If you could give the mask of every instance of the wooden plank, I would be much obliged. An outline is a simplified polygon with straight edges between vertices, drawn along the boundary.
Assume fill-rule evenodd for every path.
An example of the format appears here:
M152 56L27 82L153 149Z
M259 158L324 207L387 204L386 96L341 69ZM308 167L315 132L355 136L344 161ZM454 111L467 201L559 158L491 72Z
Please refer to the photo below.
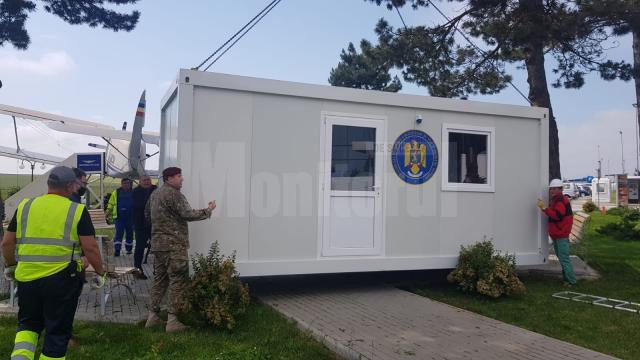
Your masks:
M582 216L580 215L576 215L575 217L574 215L574 220L581 222L587 222L589 219L589 217Z
M581 217L577 218L578 221L582 223L584 223L588 222L589 218Z
M588 221L590 219L590 215L585 213L579 213L575 215L577 216L575 217L578 217L584 221Z
M573 226L570 234L576 238L576 240L580 240L582 238L584 231L585 230L581 227L579 227Z
M90 216L95 229L110 229L114 228L114 226L107 223L106 220L106 215L102 209L97 209L95 210L89 210Z

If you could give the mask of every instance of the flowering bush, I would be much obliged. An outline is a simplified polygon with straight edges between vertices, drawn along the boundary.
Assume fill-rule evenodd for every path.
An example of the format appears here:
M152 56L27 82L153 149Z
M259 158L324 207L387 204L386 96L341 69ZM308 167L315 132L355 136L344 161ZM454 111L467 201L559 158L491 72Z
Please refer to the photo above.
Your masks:
M225 328L230 330L235 327L237 317L246 311L250 300L248 286L240 281L238 273L235 268L235 253L227 257L220 254L218 242L213 242L207 256L198 253L192 258L193 272L186 291L187 303L187 311L192 311L203 318L207 323L216 328Z
M491 240L486 240L467 247L462 246L461 249L457 266L447 277L448 281L457 285L463 292L475 292L495 298L505 295L507 296L524 294L526 291L524 284L520 281L516 274L515 255L502 255L495 250Z

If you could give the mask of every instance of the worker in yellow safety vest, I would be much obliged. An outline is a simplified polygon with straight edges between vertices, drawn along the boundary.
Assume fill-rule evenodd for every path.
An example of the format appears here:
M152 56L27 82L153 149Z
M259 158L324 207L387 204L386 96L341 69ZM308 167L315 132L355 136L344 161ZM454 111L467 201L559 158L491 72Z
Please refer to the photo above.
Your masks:
M69 200L70 195L77 191L79 185L72 169L60 165L51 170L48 177L48 194L31 199L24 199L19 205L9 225L1 246L5 264L4 276L9 280L17 282L18 292L18 330L11 359L34 359L39 336L44 329L45 333L40 359L65 359L66 353L79 296L84 282L84 270L90 263L98 275L91 280L92 288L99 288L104 285L106 276L95 235L95 231L86 207Z
M133 213L132 209L133 201L132 180L125 178L121 180L121 187L113 191L109 199L106 210L106 215L109 223L114 223L116 231L114 238L115 257L120 256L123 237L126 235L125 249L127 254L132 254L134 234L133 227Z

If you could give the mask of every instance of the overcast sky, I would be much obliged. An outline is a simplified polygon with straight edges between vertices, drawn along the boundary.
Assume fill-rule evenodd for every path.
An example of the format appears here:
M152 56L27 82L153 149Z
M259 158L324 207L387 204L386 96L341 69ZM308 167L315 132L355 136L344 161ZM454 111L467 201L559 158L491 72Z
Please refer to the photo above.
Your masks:
M147 129L158 130L160 100L179 68L190 68L198 64L267 4L268 0L191 0L185 1L143 0L134 7L142 11L140 23L132 33L114 32L67 24L58 18L42 11L32 15L26 24L33 42L27 51L19 51L7 45L0 49L0 79L4 83L0 93L0 103L40 110L112 125L119 128L124 120L132 124L139 96L143 88L147 90ZM340 51L351 41L357 43L363 38L375 40L373 29L378 19L383 17L396 27L401 24L398 14L360 0L284 0L273 11L215 65L209 70L217 72L326 85L330 69L338 63ZM594 175L600 148L604 173L621 172L621 129L623 133L625 168L631 172L636 166L635 111L631 104L635 102L633 83L601 81L596 74L588 77L586 86L579 90L551 89L552 102L560 130L560 146L562 173L567 178ZM56 132L19 120L20 145L26 149L65 157L74 152L93 151L85 144L98 141L92 138ZM408 25L441 23L443 19L431 9L416 11L407 8L400 10ZM473 100L525 105L525 101L510 87L494 96L474 96ZM631 39L627 37L607 45L613 58L632 60ZM15 146L11 118L0 115L0 145ZM17 161L0 158L0 173L28 173L30 169L19 170ZM516 84L524 93L528 91L524 70L512 69ZM403 93L425 94L425 90L406 84ZM460 10L461 4L442 4L448 14ZM554 78L548 61L549 80Z

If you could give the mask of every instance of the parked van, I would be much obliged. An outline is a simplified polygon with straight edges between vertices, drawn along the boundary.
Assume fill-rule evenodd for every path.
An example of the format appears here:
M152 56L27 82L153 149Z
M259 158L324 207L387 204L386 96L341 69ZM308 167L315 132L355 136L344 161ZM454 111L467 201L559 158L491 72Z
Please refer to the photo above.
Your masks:
M566 182L564 183L563 184L563 195L568 196L573 199L580 197L580 191L576 183Z

